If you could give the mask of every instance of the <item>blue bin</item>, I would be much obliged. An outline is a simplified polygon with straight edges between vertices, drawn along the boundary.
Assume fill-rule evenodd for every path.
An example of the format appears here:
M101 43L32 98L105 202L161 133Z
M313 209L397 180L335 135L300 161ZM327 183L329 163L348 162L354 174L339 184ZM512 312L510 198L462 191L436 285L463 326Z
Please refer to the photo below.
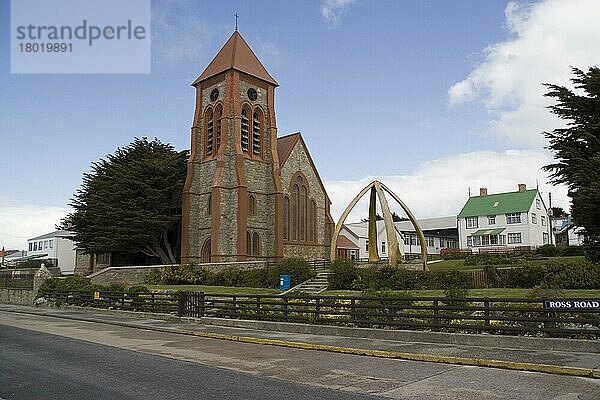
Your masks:
M290 289L291 285L291 276L286 274L287 275L280 275L279 288L282 292L287 290Z

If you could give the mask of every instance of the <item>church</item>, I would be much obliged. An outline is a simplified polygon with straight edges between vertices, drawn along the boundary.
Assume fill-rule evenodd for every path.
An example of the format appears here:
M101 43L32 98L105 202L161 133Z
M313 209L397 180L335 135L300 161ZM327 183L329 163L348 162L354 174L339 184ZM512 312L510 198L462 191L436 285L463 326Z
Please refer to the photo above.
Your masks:
M308 260L329 258L330 242L334 223L330 213L330 200L300 132L278 137L275 113L275 90L278 85L237 30L236 30L206 68L192 84L195 89L196 101L191 132L191 149L182 203L181 263L229 262L259 260L274 261L287 257L301 257Z

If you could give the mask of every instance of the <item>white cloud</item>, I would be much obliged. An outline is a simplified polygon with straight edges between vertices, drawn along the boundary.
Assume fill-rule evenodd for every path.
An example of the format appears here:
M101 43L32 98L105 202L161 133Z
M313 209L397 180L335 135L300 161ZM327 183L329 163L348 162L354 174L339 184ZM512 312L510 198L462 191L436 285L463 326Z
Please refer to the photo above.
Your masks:
M456 155L424 163L410 175L400 176L365 177L356 181L329 181L324 183L332 202L332 215L337 222L345 208L359 191L374 179L378 179L398 195L418 218L436 217L457 215L468 198L469 187L472 195L478 195L480 187L486 187L489 194L516 191L518 183L525 183L530 188L534 188L538 184L548 207L548 192L552 193L554 206L560 206L567 209L569 205L565 187L547 185L547 173L539 169L552 161L551 155L546 151L523 150L509 150L504 152L481 151ZM354 222L368 216L368 193L348 217L347 222ZM390 208L400 213L401 208L388 196Z
M70 208L39 205L14 201L5 196L0 195L0 248L24 250L27 243L27 239L40 235L51 232L55 229L55 225L60 223L60 220L70 212Z
M600 30L597 25L600 12L600 0L546 0L534 4L510 2L505 9L506 26L510 37L505 41L490 45L484 51L484 60L474 68L467 78L455 84L448 90L449 104L453 105L480 99L490 113L490 131L506 144L538 148L547 144L541 132L559 127L564 124L546 110L551 100L543 96L547 89L541 84L552 83L570 86L571 66L585 70L592 65L600 65Z
M346 8L357 0L325 0L321 5L321 14L330 24L335 25L339 24L341 21L341 17Z

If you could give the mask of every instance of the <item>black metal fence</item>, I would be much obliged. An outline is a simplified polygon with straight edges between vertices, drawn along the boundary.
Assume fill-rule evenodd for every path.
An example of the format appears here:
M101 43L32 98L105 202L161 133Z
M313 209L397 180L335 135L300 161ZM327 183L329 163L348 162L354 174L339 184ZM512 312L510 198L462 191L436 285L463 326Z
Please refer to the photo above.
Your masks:
M600 338L600 314L598 309L564 310L546 309L542 300L516 299L421 297L327 296L322 295L302 296L204 294L200 292L157 293L99 292L64 292L48 291L42 294L46 298L60 303L96 307L178 314L182 316L261 320L378 328L500 334L513 334L560 337Z

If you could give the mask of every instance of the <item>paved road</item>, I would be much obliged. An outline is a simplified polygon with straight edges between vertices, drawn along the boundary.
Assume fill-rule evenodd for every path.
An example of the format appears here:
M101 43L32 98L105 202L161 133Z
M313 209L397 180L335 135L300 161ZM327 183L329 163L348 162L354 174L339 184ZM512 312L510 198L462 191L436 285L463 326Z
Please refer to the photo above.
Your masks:
M181 398L192 392L192 398L324 398L376 398L368 395L405 399L600 399L600 380L498 369L368 357L219 340L112 325L6 312L0 312L0 398L32 398L26 394L39 393L40 398ZM67 395L48 396L38 392L46 387L60 392L64 386ZM99 396L105 386L107 395ZM16 390L30 390L22 395Z
M0 325L0 399L75 399L79 400L90 399L261 399L271 398L292 399L370 399L375 397L307 386L209 366L111 347L63 337Z

